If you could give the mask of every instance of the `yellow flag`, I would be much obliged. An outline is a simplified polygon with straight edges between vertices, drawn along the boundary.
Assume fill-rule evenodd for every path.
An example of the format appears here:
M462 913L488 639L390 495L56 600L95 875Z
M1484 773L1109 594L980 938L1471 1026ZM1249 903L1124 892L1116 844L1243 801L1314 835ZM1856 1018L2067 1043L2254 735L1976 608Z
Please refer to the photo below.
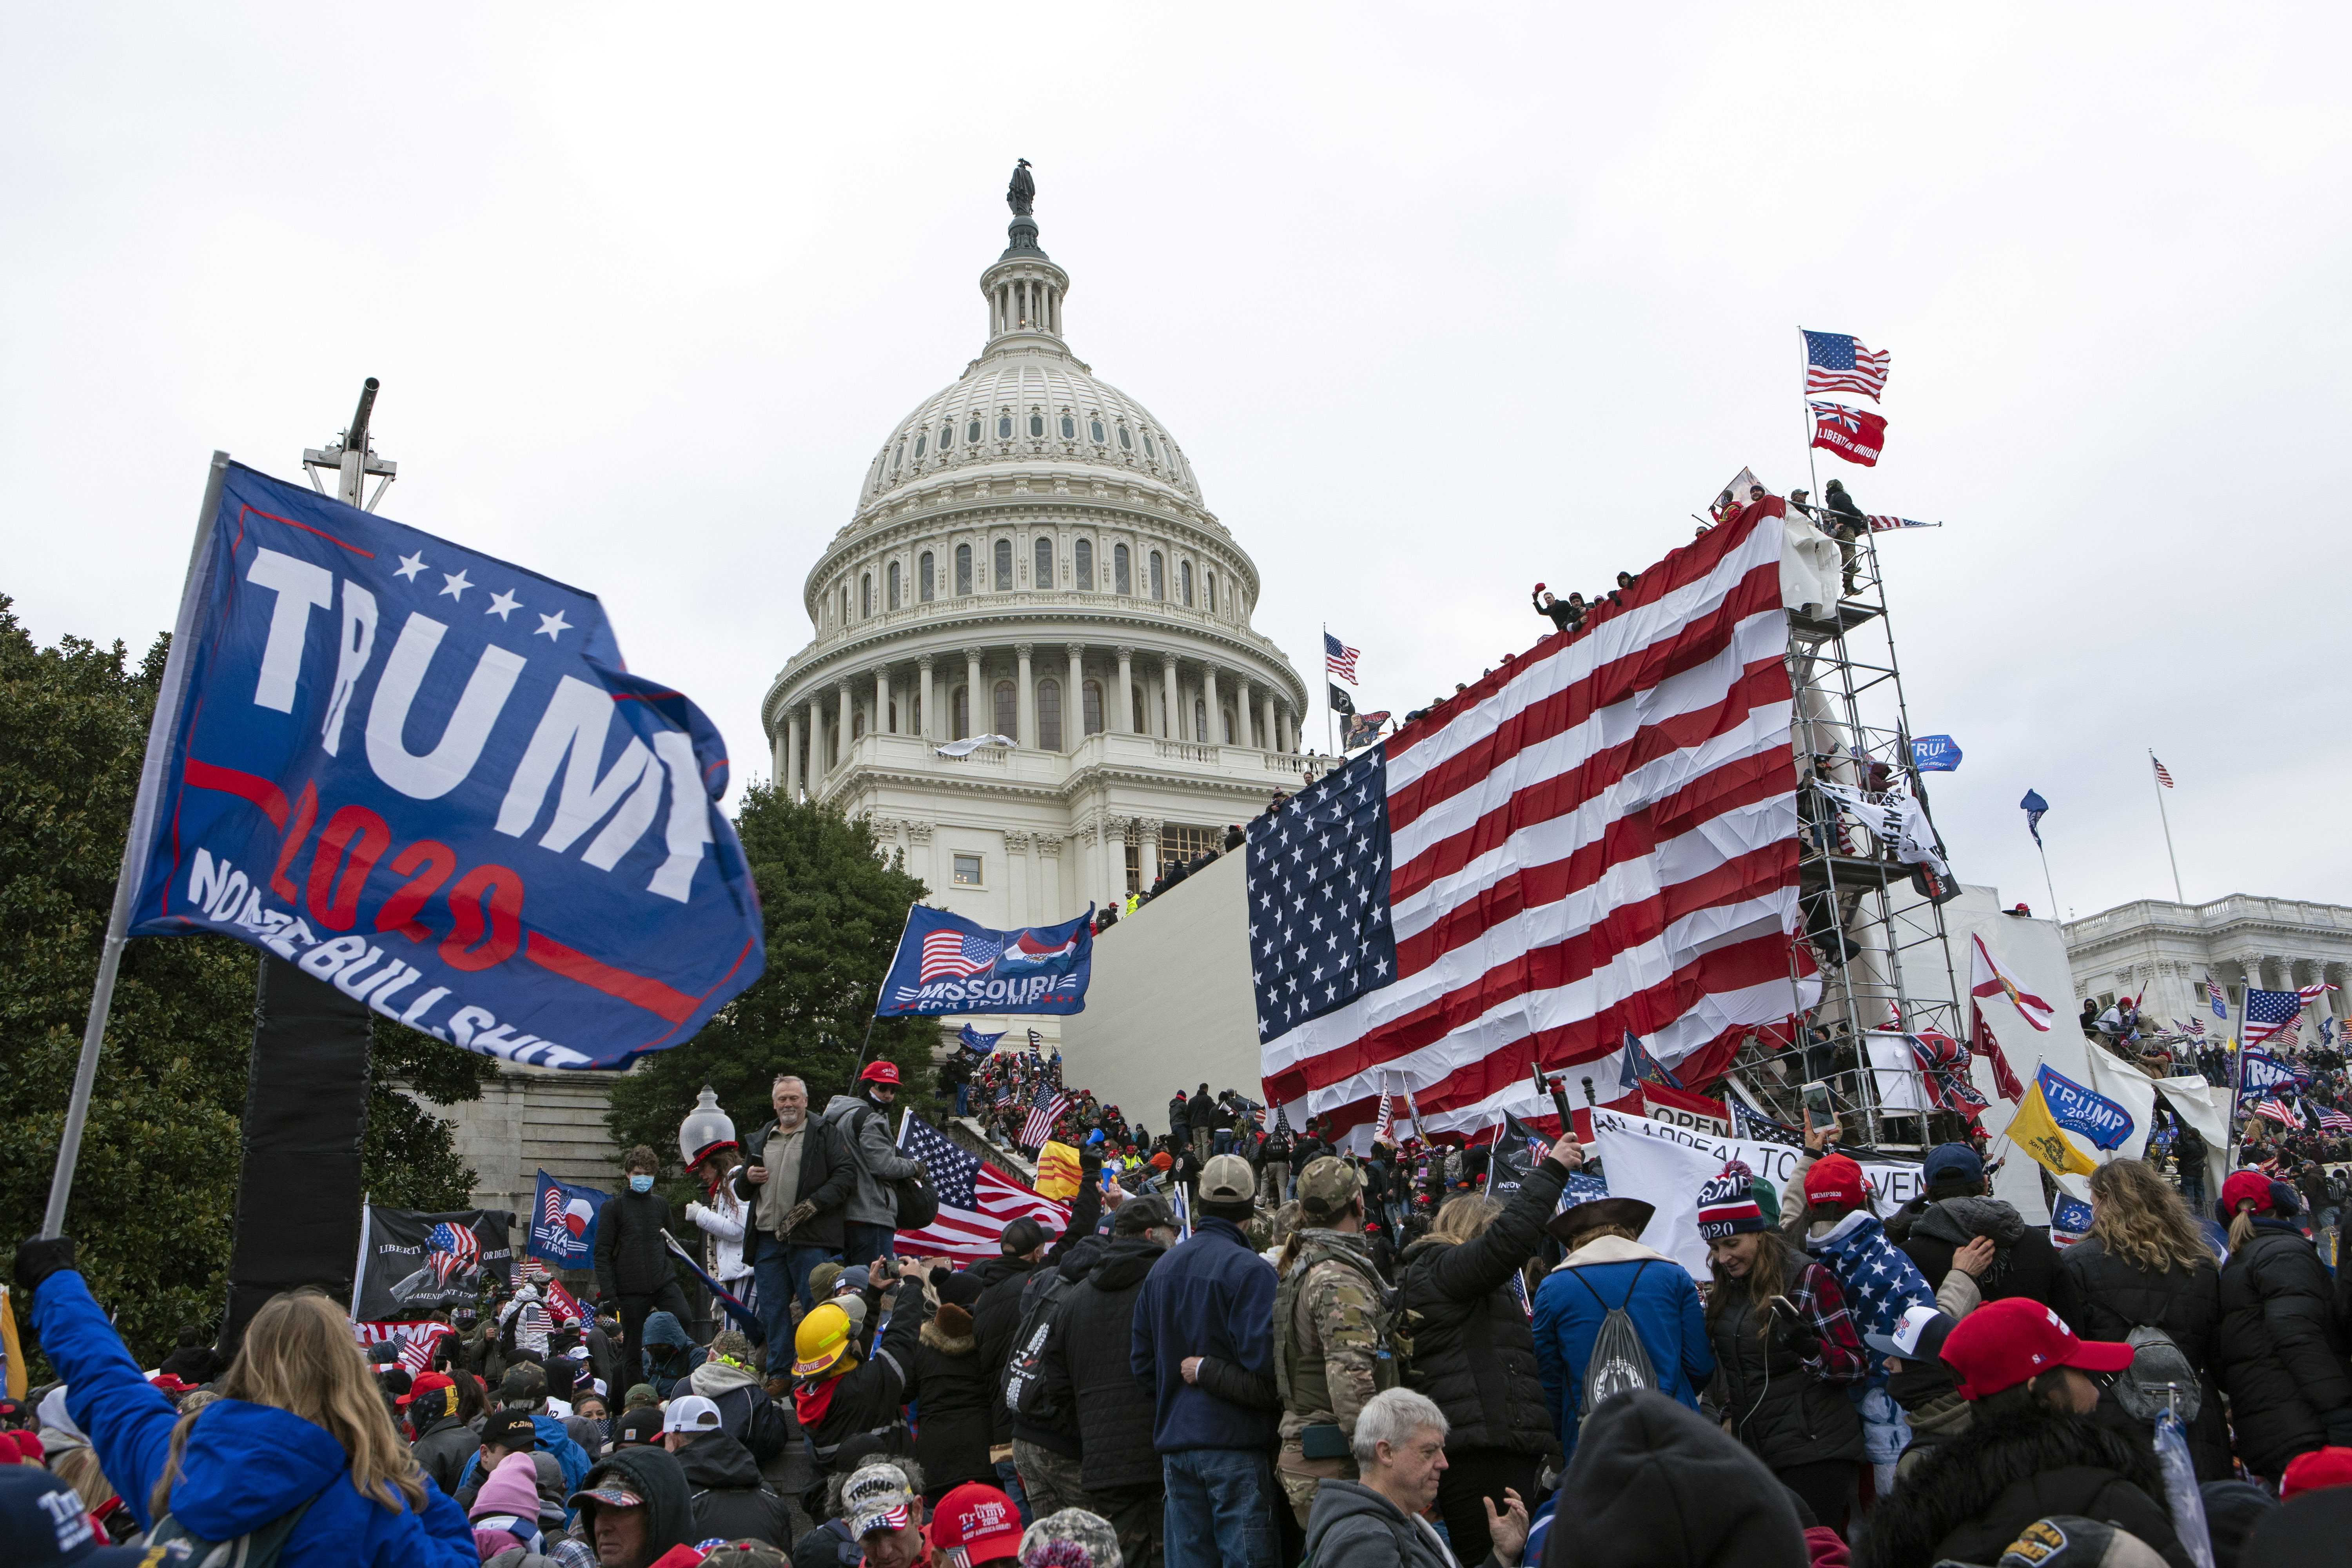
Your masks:
M2097 1169L2097 1163L2074 1144L2053 1121L2038 1081L2028 1090L2007 1130L2007 1135L2020 1149L2054 1174L2090 1174Z
M5 1287L0 1287L0 1352L5 1356L5 1384L6 1397L22 1402L27 1395L28 1381L21 1343L14 1314L11 1292Z
M1066 1201L1076 1196L1082 1183L1077 1150L1060 1142L1047 1142L1041 1150L1037 1160L1035 1189L1041 1196L1059 1201Z

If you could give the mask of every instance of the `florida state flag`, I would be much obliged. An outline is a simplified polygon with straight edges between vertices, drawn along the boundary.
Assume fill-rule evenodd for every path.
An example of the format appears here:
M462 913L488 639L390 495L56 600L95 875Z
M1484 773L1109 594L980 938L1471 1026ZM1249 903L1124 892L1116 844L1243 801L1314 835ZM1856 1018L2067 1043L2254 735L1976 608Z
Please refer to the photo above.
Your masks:
M1859 466L1874 466L1882 450L1886 422L1883 416L1833 402L1808 401L1814 421L1813 447L1826 449Z

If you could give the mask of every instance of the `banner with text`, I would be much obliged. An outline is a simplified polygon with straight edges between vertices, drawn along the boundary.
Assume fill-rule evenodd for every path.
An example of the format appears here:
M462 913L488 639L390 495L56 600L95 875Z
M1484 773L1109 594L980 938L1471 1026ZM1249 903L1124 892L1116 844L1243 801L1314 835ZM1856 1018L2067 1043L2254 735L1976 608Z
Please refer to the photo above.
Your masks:
M917 904L910 908L908 922L881 990L875 1015L879 1017L992 1013L1073 1014L1082 1011L1091 970L1093 911L1056 926L996 931L942 910Z

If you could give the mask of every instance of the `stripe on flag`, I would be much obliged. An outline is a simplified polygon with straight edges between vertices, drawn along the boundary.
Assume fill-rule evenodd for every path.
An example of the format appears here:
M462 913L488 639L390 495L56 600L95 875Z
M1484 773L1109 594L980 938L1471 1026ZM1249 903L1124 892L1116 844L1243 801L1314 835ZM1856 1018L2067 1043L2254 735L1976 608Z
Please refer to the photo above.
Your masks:
M952 1142L938 1130L908 1113L903 1117L898 1144L902 1152L921 1160L939 1203L939 1215L929 1227L897 1232L896 1249L902 1256L944 1256L966 1264L1001 1256L1003 1230L1018 1217L1034 1218L1056 1237L1070 1225L1067 1206L1045 1198Z
M2156 781L2163 787L2168 789L2174 787L2174 782L2170 774L2158 759L2150 752Z

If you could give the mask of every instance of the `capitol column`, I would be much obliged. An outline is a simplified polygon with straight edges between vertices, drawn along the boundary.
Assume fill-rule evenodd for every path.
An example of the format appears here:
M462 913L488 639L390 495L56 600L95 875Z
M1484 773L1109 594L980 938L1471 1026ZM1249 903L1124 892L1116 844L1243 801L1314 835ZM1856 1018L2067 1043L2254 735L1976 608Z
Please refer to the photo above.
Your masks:
M891 680L887 667L884 666L876 670L876 702L874 721L870 728L877 735L895 731L895 726L889 722L891 690Z
M992 725L992 714L983 721L982 685L982 650L976 647L965 647L964 652L967 673L967 734L964 738L988 732Z
M781 720L772 743L772 770L776 788L781 792L784 786L789 748L789 732Z
M798 800L800 769L802 752L802 718L796 710L787 710L783 715L784 763L778 783L779 793L787 802Z
M1171 653L1163 656L1163 679L1161 691L1163 734L1171 741L1181 739L1181 705L1178 691L1178 668L1176 657Z
M940 739L935 702L934 672L935 656L926 653L919 658L919 699L920 723L918 732L929 742Z
M1023 749L1035 748L1038 739L1037 734L1032 659L1034 645L1025 642L1014 645L1017 665L1016 706L1016 740Z
M1121 646L1116 648L1118 666L1117 706L1114 713L1108 716L1107 730L1118 733L1131 732L1133 707L1131 662L1134 650L1131 647Z
M1208 733L1197 738L1206 743L1222 743L1222 712L1217 685L1217 666L1212 661L1204 664L1203 703Z
M1253 717L1251 684L1245 673L1236 673L1236 744L1245 747L1253 746L1252 732Z
M1270 689L1263 700L1262 747L1269 752L1278 750L1278 739L1276 693Z
M1137 826L1140 831L1140 847L1139 875L1140 890L1148 892L1158 879L1161 822L1154 819L1138 819Z
M1063 701L1064 748L1065 752L1075 752L1085 738L1084 711L1083 646L1076 643L1067 644L1068 677Z
M845 677L836 679L839 727L835 763L836 768L846 763L851 742L854 720L850 681Z

